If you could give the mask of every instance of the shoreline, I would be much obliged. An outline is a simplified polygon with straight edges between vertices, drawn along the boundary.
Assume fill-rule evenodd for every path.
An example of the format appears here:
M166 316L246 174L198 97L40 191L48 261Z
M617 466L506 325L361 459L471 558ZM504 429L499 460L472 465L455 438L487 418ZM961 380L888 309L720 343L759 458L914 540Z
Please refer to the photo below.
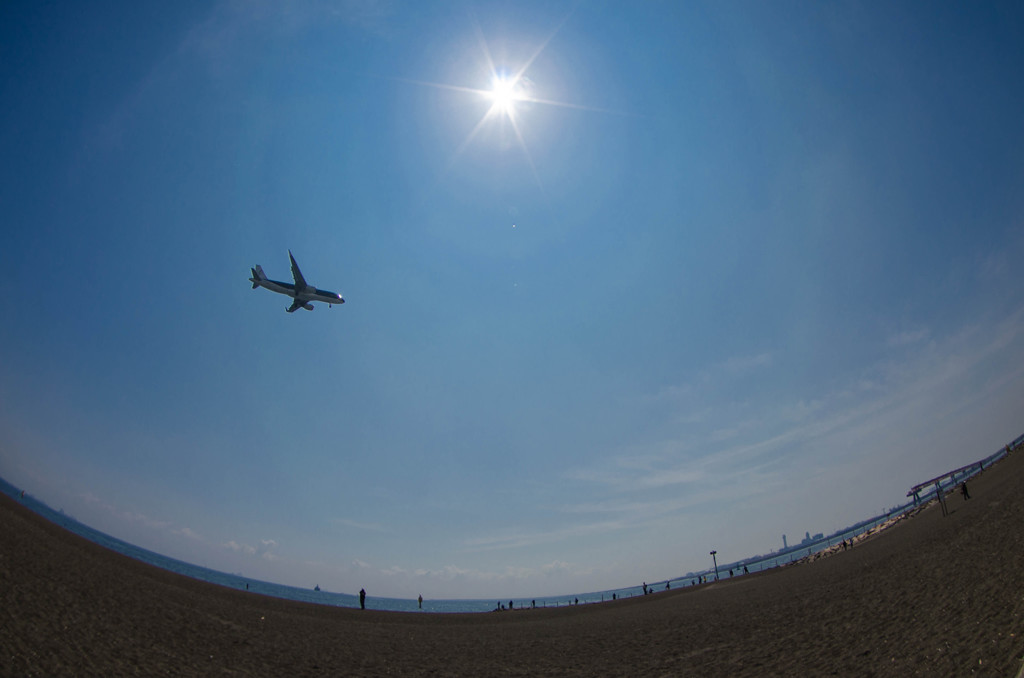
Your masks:
M4 495L0 502L0 655L12 675L148 674L345 675L736 675L830 674L845 675L1017 675L1024 656L1024 507L1017 496L1024 483L1024 454L1017 452L974 478L971 500L948 496L949 516L943 517L935 501L860 542L851 550L740 577L592 605L539 608L523 614L392 612L325 606L262 596L199 581L136 561L66 531Z

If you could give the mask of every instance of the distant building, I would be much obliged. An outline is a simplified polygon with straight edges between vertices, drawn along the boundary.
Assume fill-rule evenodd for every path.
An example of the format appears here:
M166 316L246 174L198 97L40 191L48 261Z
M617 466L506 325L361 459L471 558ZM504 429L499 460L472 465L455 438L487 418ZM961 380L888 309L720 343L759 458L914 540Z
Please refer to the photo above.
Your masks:
M786 549L788 548L787 539L786 535L784 533L782 536L783 539L784 549Z
M823 533L819 533L812 536L809 532L805 532L805 538L801 541L801 545L808 545L821 540L825 538Z

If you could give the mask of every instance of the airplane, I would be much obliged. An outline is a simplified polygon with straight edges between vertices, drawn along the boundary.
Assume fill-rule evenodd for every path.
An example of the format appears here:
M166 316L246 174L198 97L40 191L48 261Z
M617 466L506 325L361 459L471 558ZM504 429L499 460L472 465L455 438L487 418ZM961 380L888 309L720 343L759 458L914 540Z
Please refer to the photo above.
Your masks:
M330 307L336 304L344 304L345 300L341 295L325 290L320 290L307 284L292 254L289 249L289 255L294 284L276 281L268 279L260 265L251 268L252 276L249 280L252 284L252 289L263 287L272 291L292 297L294 302L285 310L290 313L300 308L313 311L312 301L327 303Z

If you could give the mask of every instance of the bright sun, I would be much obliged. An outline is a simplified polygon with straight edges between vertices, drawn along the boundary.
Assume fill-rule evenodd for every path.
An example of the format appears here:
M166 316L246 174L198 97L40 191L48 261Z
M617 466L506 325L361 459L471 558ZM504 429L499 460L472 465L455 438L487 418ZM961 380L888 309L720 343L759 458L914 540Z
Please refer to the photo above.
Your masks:
M488 95L493 101L492 111L498 113L502 113L511 118L514 114L515 110L515 103L520 97L516 80L500 76L495 76L492 83L492 88Z

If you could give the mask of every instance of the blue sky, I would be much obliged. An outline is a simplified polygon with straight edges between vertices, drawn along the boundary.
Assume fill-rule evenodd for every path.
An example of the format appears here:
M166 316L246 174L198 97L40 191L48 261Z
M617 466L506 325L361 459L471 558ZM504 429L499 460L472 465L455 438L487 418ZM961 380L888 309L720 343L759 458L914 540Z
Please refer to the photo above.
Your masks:
M1024 191L1024 129L1021 125L1024 12L1017 3L401 3L350 2L4 3L0 16L0 210L3 226L0 343L0 476L96 528L175 558L273 581L336 591L425 598L538 596L632 585L706 568L711 548L725 561L781 547L782 536L835 530L900 502L912 484L987 455L1024 431ZM249 267L261 263L270 277L287 281L290 248L310 283L345 294L345 306L285 314L286 299L248 284ZM489 99L494 72L520 78L511 112Z

